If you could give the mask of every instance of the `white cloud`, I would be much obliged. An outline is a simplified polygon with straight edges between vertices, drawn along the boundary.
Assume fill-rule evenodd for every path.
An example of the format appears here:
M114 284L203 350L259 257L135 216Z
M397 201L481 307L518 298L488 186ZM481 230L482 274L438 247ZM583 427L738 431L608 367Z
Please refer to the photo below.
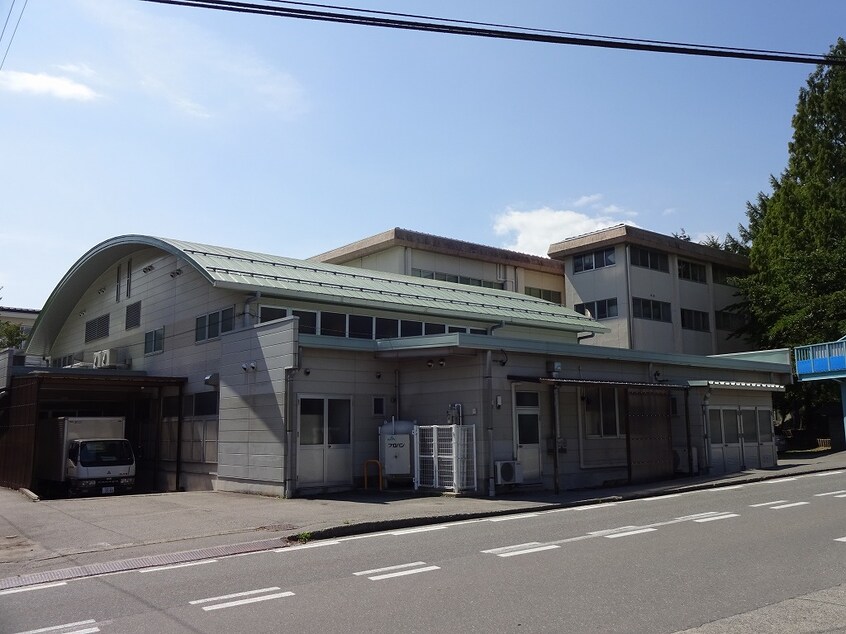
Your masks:
M600 214L592 216L578 211L568 210L557 210L547 207L525 211L510 209L495 217L493 229L497 235L506 236L508 241L503 247L512 250L537 255L546 255L551 244L572 237L616 225L621 223L619 219ZM632 221L624 223L634 225Z
M18 93L47 96L60 99L79 101L92 101L101 96L89 87L66 77L59 76L42 73L32 73L13 71L0 71L0 90Z
M120 70L113 71L116 77L120 76L126 91L139 91L191 117L207 119L234 111L241 115L245 109L258 107L287 116L296 116L305 111L304 92L299 82L291 75L275 68L253 51L243 45L229 42L185 19L158 15L153 11L143 11L132 4L88 0L82 2L90 14L112 35Z
M58 65L55 67L65 73L78 75L87 78L95 78L96 72L87 65L83 63L81 64L70 64L64 64Z
M597 203L602 199L602 194L591 194L582 196L576 200L573 204L576 208Z

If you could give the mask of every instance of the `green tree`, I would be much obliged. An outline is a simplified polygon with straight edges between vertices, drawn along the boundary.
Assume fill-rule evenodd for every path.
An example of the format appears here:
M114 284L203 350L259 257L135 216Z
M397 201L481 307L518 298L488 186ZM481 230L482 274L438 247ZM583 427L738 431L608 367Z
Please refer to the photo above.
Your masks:
M3 321L0 324L0 349L20 347L25 340L26 336L21 325Z
M846 65L846 41L840 38L829 54L841 63L820 65L800 91L796 112L792 120L794 133L789 147L787 167L780 176L771 178L772 193L759 193L756 200L747 204L747 227L740 226L739 238L728 236L726 248L739 253L749 252L751 274L737 282L746 299L743 305L751 320L746 333L760 348L785 347L835 340L846 334L846 192Z

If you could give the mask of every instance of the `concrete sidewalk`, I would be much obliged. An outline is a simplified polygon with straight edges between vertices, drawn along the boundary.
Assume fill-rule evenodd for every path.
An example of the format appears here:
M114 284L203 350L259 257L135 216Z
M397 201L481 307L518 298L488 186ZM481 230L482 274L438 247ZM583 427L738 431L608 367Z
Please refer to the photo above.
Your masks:
M361 492L317 498L284 499L220 492L192 492L44 501L35 502L21 492L0 488L0 590L51 581L267 549L287 545L291 540L333 537L454 520L638 498L774 478L846 468L846 452L790 453L780 458L778 468L748 471L721 477L685 477L654 484L553 493L537 491L515 491L492 498L479 496L421 495L409 491Z

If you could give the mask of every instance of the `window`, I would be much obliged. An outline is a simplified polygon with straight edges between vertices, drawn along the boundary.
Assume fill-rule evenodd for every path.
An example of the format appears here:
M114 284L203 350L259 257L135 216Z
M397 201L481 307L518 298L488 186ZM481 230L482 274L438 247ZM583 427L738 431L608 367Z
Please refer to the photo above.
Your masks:
M399 336L399 323L397 319L376 318L375 323L375 335L377 339L388 338L395 338Z
M145 354L149 354L158 353L163 351L164 331L164 327L151 331L145 332L144 351Z
M299 334L317 334L317 313L310 311L293 310L292 315L299 318L299 323L298 330Z
M582 418L584 423L584 429L586 437L603 438L615 438L625 436L625 397L618 388L603 386L590 386L582 388L581 399Z
M400 325L401 337L421 336L423 333L423 322L410 320L401 320Z
M127 262L127 266L126 289L126 299L130 298L131 294L132 267L132 261L130 258Z
M121 266L119 263L116 270L116 293L115 298L116 302L119 302L121 297Z
M574 310L581 314L589 316L595 319L604 319L618 317L618 307L616 298L609 298L607 299L599 300L592 302L581 303L574 306Z
M195 321L195 342L203 341L219 337L221 333L229 332L234 329L234 307L225 309L197 317Z
M218 391L207 391L194 394L194 416L214 416L218 414Z
M446 332L446 328L445 324L430 323L426 322L424 327L426 335L439 334L443 334Z
M742 277L746 274L742 270L719 265L712 265L712 274L714 283L724 285L735 286L732 279L736 277Z
M704 265L684 260L678 259L678 274L680 279L706 284L706 268Z
M633 306L633 317L638 318L666 322L671 322L671 307L670 303L636 297L632 299Z
M346 314L322 311L320 314L320 334L324 336L342 337L346 337Z
M666 253L645 249L640 247L632 246L630 251L631 255L631 265L669 273L669 259Z
M127 305L125 319L125 329L127 330L141 326L141 302L139 301L134 303Z
M380 396L376 397L373 397L373 415L381 417L385 415L385 397Z
M373 316L349 315L349 338L373 339L374 333L373 334L374 322Z
M85 331L85 343L108 337L109 333L109 325L110 317L108 313L99 317L90 320L86 322Z
M728 310L715 311L715 326L717 330L729 331L731 332L739 330L746 325L747 321L746 317L744 315L728 311Z
M610 247L605 249L599 250L589 253L574 256L574 272L576 273L615 265L615 247Z
M284 308L273 306L261 305L259 311L259 322L262 323L286 317L288 311Z
M710 332L709 315L707 312L687 309L681 309L681 327L684 329L701 331L706 332Z
M552 290L530 287L525 287L525 294L534 297L561 305L561 292Z
M504 288L504 283L500 281L495 281L485 280L468 276L460 276L456 274L435 271L416 268L412 268L411 272L412 276L429 279L482 287L503 290Z

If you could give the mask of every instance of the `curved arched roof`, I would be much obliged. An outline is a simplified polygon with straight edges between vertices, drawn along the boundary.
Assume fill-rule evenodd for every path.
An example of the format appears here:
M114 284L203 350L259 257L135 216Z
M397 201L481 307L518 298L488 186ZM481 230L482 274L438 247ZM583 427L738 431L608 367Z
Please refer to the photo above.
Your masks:
M435 281L414 277L270 255L177 240L140 235L124 235L101 242L83 255L64 276L49 297L32 330L27 348L31 354L46 354L77 301L103 272L140 249L153 247L182 259L214 286L246 292L253 292L308 301L360 306L384 310L397 310L449 317L563 330L573 332L604 332L608 330L592 319L559 305L518 293Z

